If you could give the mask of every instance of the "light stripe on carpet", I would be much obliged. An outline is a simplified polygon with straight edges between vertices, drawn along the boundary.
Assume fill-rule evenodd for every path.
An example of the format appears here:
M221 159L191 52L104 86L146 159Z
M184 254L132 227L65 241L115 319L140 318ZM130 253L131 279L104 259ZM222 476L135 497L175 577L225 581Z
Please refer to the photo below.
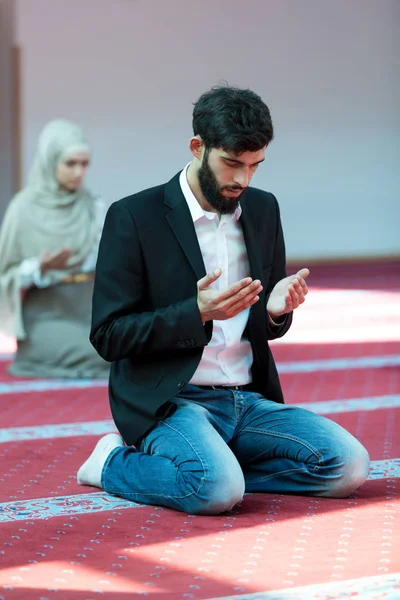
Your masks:
M296 405L319 414L331 414L347 412L364 411L371 411L380 409L400 407L400 395L389 395L385 396L378 396L362 398L324 401L318 402L308 402Z
M400 597L400 572L395 572L390 574L333 582L326 582L319 584L287 588L283 589L214 598L210 600L316 600L350 598L353 600L377 600L381 598L389 600L398 600Z
M387 355L385 356L369 356L353 358L330 359L310 361L281 362L276 365L280 373L300 373L321 371L330 370L328 371L337 370L357 369L374 368L380 368L390 366L400 366L400 355Z
M0 523L18 520L26 520L45 519L51 517L102 512L103 511L137 508L143 505L107 494L102 491L100 492L34 499L0 503ZM372 461L370 469L369 480L400 478L400 458L386 460Z
M88 435L103 435L115 431L115 426L112 420L102 420L98 421L58 424L27 427L13 427L0 429L0 443L5 443L15 441L69 437L76 437ZM343 413L359 411L371 411L380 409L400 407L400 395L390 395L386 396L382 396L353 399L303 403L296 405L319 414L328 414Z
M305 373L323 371L335 371L339 370L377 368L400 365L400 355L386 355L384 356L370 356L354 358L331 359L307 361L279 362L277 364L278 371L282 374L287 373ZM37 380L19 381L6 382L0 383L0 394L12 394L28 392L49 391L72 389L83 389L91 387L106 387L109 382L105 379L41 379Z

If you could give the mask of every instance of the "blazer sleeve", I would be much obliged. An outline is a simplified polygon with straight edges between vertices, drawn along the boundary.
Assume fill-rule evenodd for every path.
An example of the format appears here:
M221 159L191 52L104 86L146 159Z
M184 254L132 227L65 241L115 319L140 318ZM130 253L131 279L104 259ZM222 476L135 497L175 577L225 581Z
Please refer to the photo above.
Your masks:
M277 199L273 196L276 206L276 228L275 243L271 273L266 292L266 304L276 283L287 276L286 271L286 255L284 239L280 215L279 205ZM291 325L293 317L293 312L290 312L276 325L271 324L268 318L267 321L267 335L269 341L283 336L289 329Z
M99 354L106 360L110 362L126 358L132 358L172 350L203 347L209 342L211 335L210 327L203 326L195 296L153 311L142 310L146 293L146 281L149 276L144 265L139 237L133 217L127 207L122 202L116 202L108 209L100 242L95 278L92 309L92 323L90 335L90 341Z

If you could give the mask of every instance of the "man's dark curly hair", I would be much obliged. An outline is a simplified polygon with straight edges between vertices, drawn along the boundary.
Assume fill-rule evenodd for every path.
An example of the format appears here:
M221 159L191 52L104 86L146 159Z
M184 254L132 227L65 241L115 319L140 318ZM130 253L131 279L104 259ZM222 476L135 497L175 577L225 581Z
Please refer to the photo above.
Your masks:
M273 138L274 134L270 112L267 106L257 94L250 90L227 86L217 86L201 95L194 105L192 126L194 134L201 137L207 149L218 148L233 152L238 155L246 151L255 152L267 146Z

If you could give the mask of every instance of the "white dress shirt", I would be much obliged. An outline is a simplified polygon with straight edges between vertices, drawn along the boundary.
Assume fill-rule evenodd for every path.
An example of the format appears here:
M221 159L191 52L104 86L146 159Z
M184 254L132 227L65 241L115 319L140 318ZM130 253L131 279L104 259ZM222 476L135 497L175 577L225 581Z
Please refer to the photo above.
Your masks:
M187 180L188 164L180 175L180 184L192 217L207 274L220 267L222 274L211 286L216 290L223 290L241 279L250 275L250 269L242 229L239 221L242 211L240 204L233 214L223 215L219 218L218 214L203 210L191 190ZM247 323L250 309L246 309L234 317L223 321L214 320L212 338L204 350L201 361L190 383L198 385L244 385L251 382L251 367L254 360L250 341L242 336Z

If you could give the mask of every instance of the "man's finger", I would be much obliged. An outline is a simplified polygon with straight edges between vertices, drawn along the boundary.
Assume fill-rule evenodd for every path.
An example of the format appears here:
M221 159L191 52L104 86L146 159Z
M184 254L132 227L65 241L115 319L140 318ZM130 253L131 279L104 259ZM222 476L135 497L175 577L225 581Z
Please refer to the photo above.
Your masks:
M207 275L198 281L197 285L199 290L204 290L208 288L211 284L219 278L222 273L221 269L216 269L215 271Z
M308 268L304 268L300 270L295 275L299 278L303 278L304 280L309 276L310 272Z
M299 297L295 290L291 285L288 290L290 296L285 298L286 304L286 308L288 311L288 309L292 310L298 307L299 303Z
M297 293L304 295L308 293L308 288L306 282L302 279L299 280L296 275L296 277L292 282L291 284L295 289Z
M253 293L248 295L243 299L236 301L227 307L226 311L229 317L230 318L235 315L259 301L259 294L254 295Z
M252 304L253 304L259 300L259 295L262 290L262 285L258 284L257 286L249 285L249 290L246 295L239 298L235 298L233 297L225 302L221 307L222 310L226 310L229 314L240 312Z
M243 279L226 289L218 293L218 295L215 299L216 304L224 300L232 298L242 290L245 288L249 288L245 293L247 294L260 285L259 279L253 282L251 278L249 277Z

